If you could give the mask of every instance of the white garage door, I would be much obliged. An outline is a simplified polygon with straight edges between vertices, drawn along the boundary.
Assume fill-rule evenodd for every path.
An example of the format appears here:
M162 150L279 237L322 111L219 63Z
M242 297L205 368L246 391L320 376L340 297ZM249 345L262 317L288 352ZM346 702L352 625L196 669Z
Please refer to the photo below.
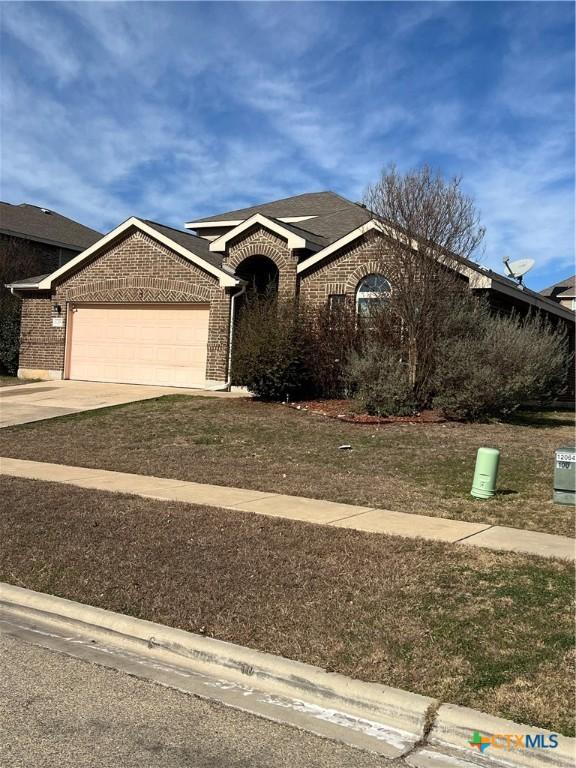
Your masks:
M205 387L209 309L208 305L81 305L74 308L70 314L71 325L69 339L68 378L80 380L190 387Z

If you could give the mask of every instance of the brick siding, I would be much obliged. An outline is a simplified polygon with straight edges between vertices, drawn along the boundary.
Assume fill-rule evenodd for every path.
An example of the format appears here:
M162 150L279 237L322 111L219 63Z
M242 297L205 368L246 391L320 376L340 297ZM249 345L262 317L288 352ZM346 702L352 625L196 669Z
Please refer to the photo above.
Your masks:
M20 368L64 370L66 308L71 303L210 303L208 355L206 378L217 381L224 381L226 376L229 305L230 295L220 287L217 279L143 233L135 232L66 279L52 291L51 295L40 299L28 297L23 300ZM53 328L51 318L55 315L54 304L61 305L64 328Z
M49 294L26 294L23 301L20 368L64 371L66 328L52 328L52 317L56 314L53 305L60 304L65 324L67 306L71 303L208 303L210 307L206 379L223 383L228 377L227 365L231 290L221 288L216 278L141 232L135 232L113 246L107 251L66 279ZM331 294L343 294L353 299L360 279L372 273L386 273L385 258L381 234L369 233L312 267L300 276L296 275L299 253L290 250L285 240L257 225L230 242L223 261L234 270L252 256L266 256L277 266L279 273L279 294L287 298L298 297L310 306L322 306Z
M311 306L319 306L328 300L328 296L332 294L344 294L350 297L354 297L358 284L363 277L373 273L386 272L382 265L383 259L383 251L380 236L374 233L363 236L335 254L320 262L317 266L313 266L300 277L299 294L302 301Z
M23 300L20 368L64 371L67 307L72 303L177 303L188 302L209 303L210 311L206 379L214 381L226 381L228 374L227 368L229 336L230 290L221 289L217 279L143 233L135 232L61 282L51 293L41 296L29 294ZM299 293L308 302L315 304L325 302L331 293L344 293L353 297L358 282L365 275L379 270L380 247L373 237L367 236L305 274L298 280L297 273L298 254L289 249L284 239L258 226L244 233L230 243L223 260L234 270L251 256L262 255L271 259L279 270L279 295L292 299ZM63 328L52 328L52 317L56 315L55 304L62 306Z
M297 274L296 270L298 259L296 254L288 248L287 241L281 238L258 225L231 241L224 259L229 266L235 269L246 259L252 256L260 255L268 257L276 266L279 272L279 279L278 292L281 297L289 299L295 297L297 289Z
M63 366L63 338L61 330L52 327L52 301L49 295L38 296L30 293L23 299L20 334L20 345L19 368L32 369L61 370Z

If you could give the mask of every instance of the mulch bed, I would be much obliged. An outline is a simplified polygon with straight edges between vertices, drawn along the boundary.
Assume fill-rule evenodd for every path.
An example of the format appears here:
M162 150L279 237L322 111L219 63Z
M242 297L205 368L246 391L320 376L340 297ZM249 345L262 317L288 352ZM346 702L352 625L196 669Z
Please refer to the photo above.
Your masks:
M394 416L382 417L363 413L359 413L354 410L356 405L353 400L341 399L331 399L329 400L316 400L287 403L288 406L298 410L302 410L349 423L373 425L374 424L399 424L403 423L414 424L431 424L442 423L447 420L434 410L425 410L409 416Z

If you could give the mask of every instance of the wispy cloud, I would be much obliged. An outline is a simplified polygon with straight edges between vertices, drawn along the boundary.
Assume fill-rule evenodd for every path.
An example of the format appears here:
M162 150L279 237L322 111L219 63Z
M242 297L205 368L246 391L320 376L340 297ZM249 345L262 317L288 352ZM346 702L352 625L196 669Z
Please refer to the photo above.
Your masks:
M486 261L497 268L503 255L538 257L540 283L553 282L570 264L573 220L573 7L563 3L468 4L436 3L23 3L2 4L2 69L0 93L2 116L2 197L8 200L38 202L105 230L132 213L177 224L193 217L312 189L332 188L357 200L386 163L395 161L402 169L428 161L448 173L462 173L468 190L475 194L488 228Z

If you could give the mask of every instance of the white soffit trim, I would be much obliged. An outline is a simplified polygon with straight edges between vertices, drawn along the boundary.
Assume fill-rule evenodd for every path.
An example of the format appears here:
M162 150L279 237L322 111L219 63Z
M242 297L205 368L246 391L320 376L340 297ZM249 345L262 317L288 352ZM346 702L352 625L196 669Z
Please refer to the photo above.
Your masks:
M184 224L185 228L191 229L206 228L216 228L236 226L242 223L246 219L238 219L236 220L199 221L188 222ZM273 217L285 223L296 223L312 219L317 218L317 215L301 215L303 216L281 217Z
M309 248L310 246L305 238L292 232L276 222L261 214L257 213L210 243L209 247L211 251L217 252L221 252L225 251L226 245L229 240L237 236L254 225L259 224L287 239L289 249L305 248ZM310 245L314 248L317 247L315 243Z
M281 221L287 223L296 223L308 220L317 218L317 215L302 215L304 216L280 217L274 217Z
M212 221L186 222L183 226L188 229L209 228L215 228L236 226L242 223L245 219L239 219L237 220L222 220L211 222Z
M40 283L26 283L22 281L18 281L8 284L4 284L5 288L17 290L32 289L37 289Z
M378 231L391 238L398 240L416 251L420 249L417 241L413 239L409 239L393 227L382 222L373 219L365 224L349 233L325 248L301 262L297 267L297 273L300 274L316 264L328 256L372 230ZM456 259L454 262L454 268L461 273L469 277L473 274L475 274L474 270L461 264Z
M216 267L182 246L135 217L131 217L106 235L90 247L76 256L36 285L38 289L50 289L54 280L61 276L104 247L117 237L132 227L136 228L169 248L219 279L221 287L232 287L239 284L239 280L228 273Z
M325 258L371 230L377 230L382 232L386 231L384 226L375 220L371 220L365 224L349 233L320 251L304 260L297 266L297 273L300 273L310 268Z

